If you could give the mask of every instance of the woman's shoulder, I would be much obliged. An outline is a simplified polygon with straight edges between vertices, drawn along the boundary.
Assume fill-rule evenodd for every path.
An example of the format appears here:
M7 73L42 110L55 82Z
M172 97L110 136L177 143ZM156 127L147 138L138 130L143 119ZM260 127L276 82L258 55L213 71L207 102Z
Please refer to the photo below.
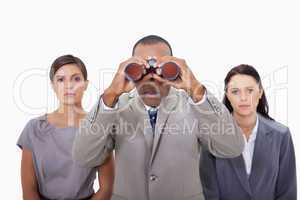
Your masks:
M38 134L48 132L54 128L48 123L47 118L47 114L44 114L37 117L35 117L29 120L25 127L25 128L30 129L32 133Z
M35 124L40 122L38 121L42 121L46 119L46 115L48 114L42 114L44 115L40 115L36 117L34 117L30 119L29 118L28 124Z
M28 121L20 135L19 140L18 138L17 145L22 149L24 147L28 149L33 150L35 145L35 142L38 140L42 140L46 134L53 131L53 128L47 123L46 116L44 115L41 116L33 118Z
M289 128L285 125L275 120L272 120L267 118L260 115L259 117L260 123L262 123L265 127L268 130L274 134L278 134L282 136L289 134L290 134Z

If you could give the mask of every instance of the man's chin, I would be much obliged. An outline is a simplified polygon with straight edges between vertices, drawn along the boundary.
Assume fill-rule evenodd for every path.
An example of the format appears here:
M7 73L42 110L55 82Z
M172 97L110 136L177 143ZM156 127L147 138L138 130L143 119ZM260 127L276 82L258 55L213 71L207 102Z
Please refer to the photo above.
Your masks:
M155 107L159 105L161 100L160 96L158 95L146 94L148 95L143 95L142 98L143 101L146 105Z

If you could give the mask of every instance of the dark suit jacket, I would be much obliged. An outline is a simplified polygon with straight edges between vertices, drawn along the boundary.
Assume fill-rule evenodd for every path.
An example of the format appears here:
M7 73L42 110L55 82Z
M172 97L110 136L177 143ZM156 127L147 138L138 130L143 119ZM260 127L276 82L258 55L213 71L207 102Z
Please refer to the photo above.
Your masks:
M244 161L242 155L236 158L228 159L216 158L207 151L203 149L200 165L200 173L203 186L204 194L207 200L282 200L297 200L296 171L294 149L290 132L288 128L274 121L269 120L259 115L259 122L252 163L252 169L249 178L246 173Z

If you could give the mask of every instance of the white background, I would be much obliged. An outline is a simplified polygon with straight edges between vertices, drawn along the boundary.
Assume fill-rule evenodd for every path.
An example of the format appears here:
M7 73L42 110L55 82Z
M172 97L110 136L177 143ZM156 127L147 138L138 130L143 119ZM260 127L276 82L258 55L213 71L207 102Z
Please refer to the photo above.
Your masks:
M50 111L56 108L56 101L49 84L48 73L50 65L55 58L64 54L73 54L83 59L87 66L91 83L84 100L84 105L87 111L110 80L119 63L130 56L133 44L143 36L150 34L157 34L167 39L173 47L175 57L185 58L199 80L208 85L211 90L221 99L223 92L223 79L230 68L241 63L246 63L255 66L263 78L270 105L271 115L291 129L297 158L300 154L300 138L299 134L300 126L298 112L299 92L298 85L300 35L299 26L300 12L296 1L244 1L240 0L234 1L229 0L225 1L143 1L139 0L131 1L66 1L62 0L36 1L1 0L0 5L0 59L1 81L1 136L0 154L1 158L0 183L0 199L21 199L20 170L20 151L15 144L21 131L29 119ZM298 181L300 171L298 166Z

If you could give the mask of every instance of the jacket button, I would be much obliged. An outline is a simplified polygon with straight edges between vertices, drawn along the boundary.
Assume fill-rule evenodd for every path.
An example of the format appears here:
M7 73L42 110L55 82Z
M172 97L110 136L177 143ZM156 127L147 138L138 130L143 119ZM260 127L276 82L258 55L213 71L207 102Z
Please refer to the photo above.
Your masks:
M153 175L150 175L150 181L156 181L157 180L157 176Z

